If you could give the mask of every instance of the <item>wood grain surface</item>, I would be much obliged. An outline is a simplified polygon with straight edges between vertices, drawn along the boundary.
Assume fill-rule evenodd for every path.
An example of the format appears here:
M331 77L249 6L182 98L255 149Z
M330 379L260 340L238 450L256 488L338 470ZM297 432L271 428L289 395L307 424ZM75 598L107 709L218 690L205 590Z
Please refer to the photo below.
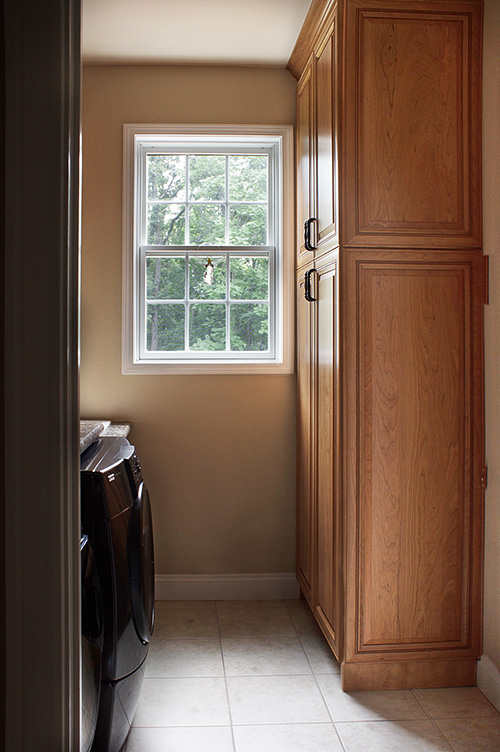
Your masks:
M399 267L391 268L360 268L360 416L362 440L359 447L360 496L359 501L360 546L360 577L359 602L360 624L359 646L436 643L467 644L466 622L462 623L462 612L467 606L465 589L470 547L465 489L470 487L470 318L464 302L470 299L469 281L463 269Z
M407 251L382 251L346 252L343 294L347 301L344 336L345 407L344 412L344 486L346 522L346 662L384 660L446 658L480 655L483 498L480 475L484 464L482 341L485 263L481 252L415 252L411 259Z
M313 255L304 245L304 222L314 216L315 208L315 171L314 167L315 155L314 130L315 125L314 113L313 64L311 60L297 86L297 118L296 141L297 189L296 217L297 221L297 266L299 267L312 259Z
M298 79L302 72L312 49L312 41L315 37L321 25L321 20L328 8L332 3L328 0L312 0L311 4L289 59L287 67L294 77Z
M317 472L316 527L316 565L314 599L320 623L335 651L339 654L337 639L339 631L339 604L341 600L339 571L341 566L339 516L339 467L338 422L339 418L338 369L337 303L336 268L328 264L325 269L316 273L315 297L317 297L316 310L316 352L315 359L317 390L316 411Z
M345 171L345 216L343 244L361 246L430 247L481 247L481 191L477 172L480 168L480 68L481 8L477 3L394 3L393 7L378 0L348 4L347 33L351 41L346 47L345 74L345 130L344 137Z
M317 247L320 252L326 246L331 247L338 244L337 233L337 193L336 116L336 44L335 40L336 26L335 23L327 29L325 38L320 41L315 53L315 76L316 128L315 132L316 144L316 217Z
M313 478L314 460L313 432L314 428L313 415L313 382L311 341L312 337L312 313L311 304L304 297L304 273L298 277L297 290L297 568L300 586L305 598L312 604L312 597L314 541L314 522L315 518Z

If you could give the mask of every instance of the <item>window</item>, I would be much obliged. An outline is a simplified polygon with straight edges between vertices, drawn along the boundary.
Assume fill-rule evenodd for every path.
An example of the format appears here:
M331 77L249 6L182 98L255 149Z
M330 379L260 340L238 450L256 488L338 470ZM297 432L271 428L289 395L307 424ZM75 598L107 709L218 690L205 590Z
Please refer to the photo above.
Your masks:
M124 131L124 232L123 373L267 373L292 371L293 292L292 127L240 126L125 126Z

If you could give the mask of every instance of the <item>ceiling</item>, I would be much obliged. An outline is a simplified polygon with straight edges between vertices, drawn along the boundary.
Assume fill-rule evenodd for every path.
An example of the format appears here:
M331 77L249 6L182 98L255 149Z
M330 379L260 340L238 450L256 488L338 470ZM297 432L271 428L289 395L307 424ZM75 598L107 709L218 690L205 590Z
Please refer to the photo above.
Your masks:
M284 66L287 62L312 0L83 0L83 63L186 64L207 64Z

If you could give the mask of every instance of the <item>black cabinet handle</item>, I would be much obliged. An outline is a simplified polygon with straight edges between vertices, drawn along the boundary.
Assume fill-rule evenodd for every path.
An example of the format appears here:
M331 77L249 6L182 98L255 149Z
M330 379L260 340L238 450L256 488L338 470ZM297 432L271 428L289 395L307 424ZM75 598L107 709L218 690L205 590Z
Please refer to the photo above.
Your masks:
M313 246L311 240L310 228L312 222L316 221L316 217L311 217L305 221L304 226L304 246L306 250L313 251L315 250L315 246Z
M304 281L305 279L304 293L305 299L309 302L315 302L316 298L313 297L311 293L311 275L314 270L312 269L305 272Z
M306 250L313 250L310 246L310 221L309 219L305 221L304 226L304 246Z

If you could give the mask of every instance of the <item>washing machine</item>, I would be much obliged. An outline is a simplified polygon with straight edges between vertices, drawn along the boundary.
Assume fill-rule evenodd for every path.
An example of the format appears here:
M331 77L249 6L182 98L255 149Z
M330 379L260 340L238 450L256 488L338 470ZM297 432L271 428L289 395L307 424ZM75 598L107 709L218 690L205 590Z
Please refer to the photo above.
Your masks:
M103 629L102 672L99 710L92 752L119 752L126 740L135 713L144 676L145 661L154 623L154 564L152 523L149 497L135 449L124 437L102 437L81 455L81 492L82 526L88 536L93 549L101 583L103 607Z

